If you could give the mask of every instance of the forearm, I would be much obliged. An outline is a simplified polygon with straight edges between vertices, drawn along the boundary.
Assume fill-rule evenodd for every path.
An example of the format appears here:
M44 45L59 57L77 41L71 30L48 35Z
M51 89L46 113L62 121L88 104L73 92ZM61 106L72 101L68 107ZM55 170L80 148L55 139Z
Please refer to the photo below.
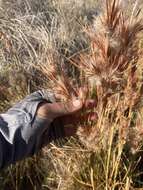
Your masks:
M38 91L28 96L24 99L16 104L6 112L0 115L0 168L2 168L8 166L8 165L24 158L32 155L38 150L39 142L40 137L45 130L50 124L50 119L47 126L43 125L38 125L34 127L33 122L34 124L36 112L40 103L46 101L50 103L50 102L54 101L51 93L47 94L47 100L46 98L43 91Z
M27 157L31 156L37 152L41 148L45 145L54 140L75 135L76 128L70 126L66 127L63 123L61 117L63 115L72 114L80 108L81 110L81 105L75 108L71 102L66 105L66 106L62 103L57 103L53 94L49 91L43 92L45 91L38 91L28 96L8 110L6 113L0 115L0 169L10 164ZM45 111L41 112L40 109Z

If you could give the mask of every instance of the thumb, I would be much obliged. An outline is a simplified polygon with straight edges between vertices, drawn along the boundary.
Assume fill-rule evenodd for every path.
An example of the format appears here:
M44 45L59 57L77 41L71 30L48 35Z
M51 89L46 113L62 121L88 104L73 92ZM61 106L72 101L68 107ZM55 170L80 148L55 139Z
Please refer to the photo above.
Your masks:
M83 105L81 100L79 99L74 100L69 102L56 102L48 105L48 111L47 111L52 118L54 119L54 118L66 115L69 115L74 113L80 110L80 108L81 110Z

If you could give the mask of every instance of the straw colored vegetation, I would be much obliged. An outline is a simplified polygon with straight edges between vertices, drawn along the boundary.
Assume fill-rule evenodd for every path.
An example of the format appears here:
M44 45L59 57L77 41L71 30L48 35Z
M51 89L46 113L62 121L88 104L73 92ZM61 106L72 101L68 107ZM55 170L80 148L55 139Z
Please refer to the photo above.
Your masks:
M57 142L53 142L45 148L37 155L13 166L1 172L0 183L0 189L9 190L35 189L46 190L132 190L143 188L143 171L142 167L143 157L142 149L143 129L143 77L142 50L143 46L142 37L143 24L142 19L142 1L104 0L105 1L85 0L23 0L10 0L6 1L1 1L0 24L0 112L4 111L27 94L42 88L49 88L54 90L54 92L62 95L61 101L66 101L70 99L74 96L78 96L80 87L86 87L86 92L83 96L83 102L88 98L96 99L97 105L93 111L97 119L92 123L89 118L82 127L79 120L78 126L77 136Z

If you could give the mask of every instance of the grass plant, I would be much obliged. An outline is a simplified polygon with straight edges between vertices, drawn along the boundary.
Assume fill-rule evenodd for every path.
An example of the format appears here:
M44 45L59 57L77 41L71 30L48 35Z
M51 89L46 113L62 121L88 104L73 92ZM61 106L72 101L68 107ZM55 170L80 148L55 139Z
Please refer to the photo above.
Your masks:
M66 101L70 99L74 96L78 97L80 87L86 87L86 94L83 95L83 102L88 98L92 98L96 100L98 106L93 111L97 118L95 122L85 121L84 125L79 125L77 136L62 142L53 142L35 157L26 160L1 172L0 188L6 190L20 190L24 189L35 190L105 190L133 190L143 187L142 172L141 168L142 162L143 114L143 76L142 53L142 33L143 27L141 5L138 1L126 1L110 0L101 1L87 0L73 0L69 1L63 0L59 1L55 0L43 1L36 0L12 1L1 1L0 34L0 108L1 112L6 110L16 102L28 94L38 89L45 88L51 89L57 94L62 95L61 101ZM127 3L129 9L125 11Z

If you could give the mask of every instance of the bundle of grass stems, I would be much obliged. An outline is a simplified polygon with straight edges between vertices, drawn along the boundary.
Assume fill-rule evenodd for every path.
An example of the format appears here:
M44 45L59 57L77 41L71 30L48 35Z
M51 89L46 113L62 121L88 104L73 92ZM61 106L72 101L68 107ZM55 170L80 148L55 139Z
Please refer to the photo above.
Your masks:
M77 134L79 142L73 140L69 143L73 147L67 146L63 148L57 148L54 146L52 150L52 156L57 175L59 178L59 189L113 189L134 189L134 181L136 181L135 171L137 167L140 156L136 156L142 147L143 131L143 66L142 62L141 35L143 28L142 20L140 14L141 10L137 9L137 0L134 4L131 14L126 14L123 8L123 1L113 0L106 0L101 14L95 18L92 25L83 27L90 43L89 47L85 50L67 59L67 62L75 66L78 74L72 78L68 76L64 63L61 63L61 57L54 52L49 54L46 64L42 64L38 65L39 68L47 78L48 82L56 94L62 95L61 101L67 101L75 96L78 97L79 93L79 88L83 87L87 89L83 97L83 101L89 98L95 99L97 103L97 107L93 110L97 119L93 122L88 119L85 124L78 127Z

